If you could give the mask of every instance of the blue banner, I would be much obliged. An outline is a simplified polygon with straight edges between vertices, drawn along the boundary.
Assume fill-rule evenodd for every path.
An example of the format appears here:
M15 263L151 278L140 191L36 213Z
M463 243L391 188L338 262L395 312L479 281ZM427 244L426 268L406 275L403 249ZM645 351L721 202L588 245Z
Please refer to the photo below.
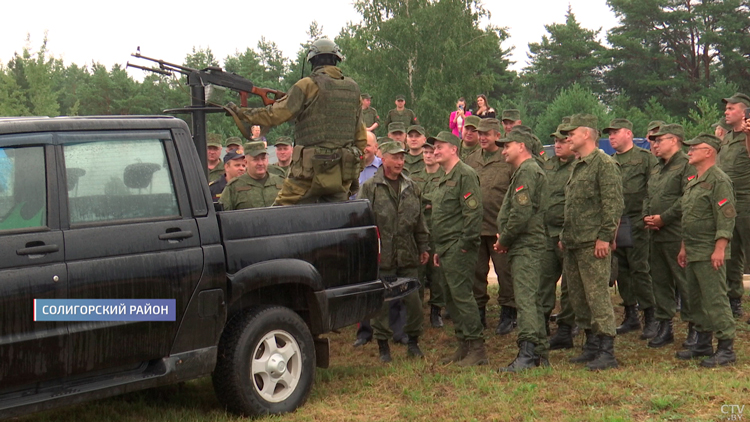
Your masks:
M176 321L176 299L34 299L34 321Z

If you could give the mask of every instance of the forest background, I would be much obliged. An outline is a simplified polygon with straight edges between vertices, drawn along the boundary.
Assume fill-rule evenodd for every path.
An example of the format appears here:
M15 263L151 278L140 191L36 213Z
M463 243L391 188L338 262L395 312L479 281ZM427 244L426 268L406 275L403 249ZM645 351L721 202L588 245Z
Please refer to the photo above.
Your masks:
M746 0L606 0L620 23L608 31L582 27L569 7L563 23L545 25L546 33L538 42L530 43L527 64L519 71L511 70L510 51L501 46L509 37L507 28L495 27L481 0L355 0L355 7L362 22L345 26L334 39L347 57L340 67L373 97L372 105L384 119L396 95L403 94L430 135L448 129L448 118L459 97L466 97L471 109L478 93L487 95L491 106L497 110L518 108L524 122L545 142L564 116L582 112L596 114L602 128L614 117L626 117L634 123L635 136L644 136L648 121L661 120L684 125L688 138L707 131L724 114L721 99L737 92L750 93L750 2ZM190 94L183 78L148 73L139 81L128 74L123 63L107 68L97 62L67 65L48 50L46 37L41 46L27 45L6 63L0 63L0 116L151 115L189 104ZM263 38L254 46L223 58L215 57L209 46L186 53L181 65L196 68L218 66L251 80L255 85L287 91L301 76L308 46L323 33L323 28L313 21L296 57L285 57L272 39ZM221 114L209 115L208 130L224 137L240 135L231 120ZM211 100L219 104L240 100L236 93L221 90ZM294 126L285 123L268 134L270 144L280 135L292 135ZM250 106L262 106L259 99L251 98ZM142 66L150 63L127 57ZM169 62L176 58L159 57ZM309 63L303 72L309 74Z

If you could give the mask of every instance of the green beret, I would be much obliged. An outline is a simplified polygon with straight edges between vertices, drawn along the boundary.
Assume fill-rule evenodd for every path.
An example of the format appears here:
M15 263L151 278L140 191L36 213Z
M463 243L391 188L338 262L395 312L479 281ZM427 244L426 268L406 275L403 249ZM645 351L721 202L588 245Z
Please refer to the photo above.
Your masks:
M449 131L441 131L438 135L434 137L429 137L426 142L431 145L434 145L436 141L445 142L455 146L460 147L461 141L457 136L453 135L453 133Z
M731 104L741 103L745 105L746 107L750 107L750 97L748 97L748 95L741 93L736 93L729 98L725 98L721 101L726 104L728 103Z
M594 129L598 129L598 118L591 114L586 114L582 113L571 116L570 122L565 125L560 131L561 133L565 134L579 127L586 127Z
M678 124L664 124L660 126L659 130L655 133L647 137L650 141L654 141L657 137L669 134L679 137L682 141L685 138L683 126Z
M388 133L401 132L406 132L405 127L405 125L401 122L393 122L388 125Z
M419 125L410 125L406 132L407 134L413 131L416 131L421 134L421 135L426 136L426 132L423 126Z
M704 143L715 149L717 153L720 151L722 142L721 139L711 134L701 133L696 137L691 140L683 141L687 145L698 145Z
M494 131L499 132L502 130L500 121L496 119L492 118L487 118L485 119L481 119L477 128L478 132L488 132L491 130L496 130Z
M226 146L228 147L232 145L237 145L235 146L241 147L242 145L242 140L238 137L228 137L226 141Z
M661 126L666 124L666 122L660 120L657 120L650 122L647 127L647 131L649 131L658 130Z
M293 146L293 141L291 137L285 136L281 136L276 139L274 146L284 145L289 146Z
M464 118L464 127L469 126L473 127L476 129L479 125L481 120L483 120L479 117L474 115L471 115Z
M503 121L508 120L513 121L521 120L520 111L516 109L505 109L507 110L503 110L501 120Z
M246 156L249 155L255 157L261 154L267 153L267 149L262 141L255 141L253 142L245 143L243 148Z
M602 130L603 133L608 134L610 130L615 130L624 128L632 131L634 125L629 120L622 118L615 118L610 122L609 126Z
M379 146L379 148L382 154L390 154L405 153L406 151L400 142L392 141L388 141L390 142L385 142Z

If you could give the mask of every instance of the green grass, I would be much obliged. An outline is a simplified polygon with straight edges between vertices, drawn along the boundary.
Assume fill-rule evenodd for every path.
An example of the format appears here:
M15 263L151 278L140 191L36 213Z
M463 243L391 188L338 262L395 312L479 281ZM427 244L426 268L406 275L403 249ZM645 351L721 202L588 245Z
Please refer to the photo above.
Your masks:
M331 335L331 368L317 370L315 386L306 404L292 414L261 418L265 421L518 421L551 420L555 421L728 420L721 412L722 405L750 405L750 326L740 319L735 344L738 364L716 369L701 368L696 362L679 361L673 357L685 337L686 325L677 322L675 344L656 350L650 349L634 333L617 337L615 345L620 367L614 370L593 373L567 361L580 350L551 351L550 358L552 368L536 369L520 374L497 374L497 368L511 362L516 355L515 335L500 337L493 334L499 310L493 305L488 311L490 328L485 331L490 362L489 366L464 369L452 365L444 366L438 363L440 358L452 352L454 346L451 323L442 329L428 328L420 343L427 359L417 361L406 359L404 346L391 345L394 362L385 366L378 361L377 346L372 343L357 349L351 347L355 331L354 326ZM214 395L209 377L188 383L140 392L72 407L50 411L20 419L25 422L58 421L82 422L107 420L116 421L228 421L243 420L223 411ZM750 406L746 406L744 420L750 417ZM621 318L622 308L616 307L617 319ZM575 345L580 346L583 340L579 335ZM425 308L425 324L429 322Z

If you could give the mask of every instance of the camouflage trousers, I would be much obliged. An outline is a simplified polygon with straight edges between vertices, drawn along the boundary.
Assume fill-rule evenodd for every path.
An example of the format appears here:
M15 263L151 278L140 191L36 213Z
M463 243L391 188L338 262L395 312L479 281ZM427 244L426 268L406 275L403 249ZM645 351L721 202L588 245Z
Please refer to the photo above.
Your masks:
M618 248L612 253L617 259L618 266L617 283L619 292L626 307L638 304L641 310L653 307L655 300L651 276L649 270L649 234L641 220L631 217L633 248Z
M417 289L403 298L402 301L406 309L406 323L404 329L404 333L410 337L418 337L422 335L423 331L423 320L422 303ZM389 322L389 311L390 305L388 302L384 302L379 312L371 319L371 323L373 330L373 337L378 340L389 340L393 335ZM415 266L411 268L400 268L392 270L380 270L380 276L386 276L391 275L401 277L418 278L418 270Z
M277 196L274 205L288 205L324 202L343 202L348 200L351 195L352 182L357 179L361 167L347 158L352 156L347 148L339 148L331 149L314 146L303 147L297 146L294 151L292 162L289 169L289 174Z
M555 307L556 297L556 291L557 283L561 278L563 270L563 253L558 246L558 236L548 237L546 248L541 257L541 269L540 290L541 304L543 312L547 319ZM575 324L575 315L570 304L567 282L563 275L561 283L560 311L556 319L557 323L572 326Z
M672 320L676 313L676 306L675 293L679 291L681 300L681 320L692 323L690 298L685 270L678 265L677 258L681 245L681 241L665 242L655 242L651 241L650 268L655 300L655 317L660 320Z
M732 313L727 294L726 271L728 266L724 265L718 270L714 270L710 261L697 261L688 263L686 270L688 289L690 296L691 311L695 329L699 332L714 332L717 339L734 339L736 326Z
M542 248L515 250L511 248L508 254L515 295L515 301L517 310L518 344L525 341L535 344L535 354L544 357L548 357L549 343L547 338L545 321L539 291L540 285L540 268L537 257L542 253Z
M616 332L614 313L609 290L609 282L611 267L611 255L601 259L594 257L594 246L572 249L564 248L564 276L567 280L570 299L575 315L576 324L582 329L591 329L593 333L614 337Z
M483 328L480 320L479 311L472 290L473 272L478 254L476 249L463 252L457 242L443 254L439 256L439 262L444 275L442 289L445 299L446 307L452 318L456 335L459 340L477 340L483 338L482 333Z
M490 270L489 262L492 261L495 273L497 277L499 286L498 299L498 304L502 306L516 307L514 299L514 287L507 255L497 253L493 247L497 240L496 236L481 236L480 244L478 254L478 258L474 272L473 292L478 307L485 307L489 301L488 288L488 282L487 278Z
M352 182L342 183L339 179L338 183L328 183L329 181L321 183L321 180L315 179L310 180L304 179L297 179L290 176L284 180L284 183L274 202L274 206L316 203L329 202L344 202L349 200L350 195L349 190Z
M745 215L735 217L735 225L731 242L731 255L726 268L727 277L728 295L731 298L741 298L744 293L743 277L745 264L748 254L750 254L750 216Z

